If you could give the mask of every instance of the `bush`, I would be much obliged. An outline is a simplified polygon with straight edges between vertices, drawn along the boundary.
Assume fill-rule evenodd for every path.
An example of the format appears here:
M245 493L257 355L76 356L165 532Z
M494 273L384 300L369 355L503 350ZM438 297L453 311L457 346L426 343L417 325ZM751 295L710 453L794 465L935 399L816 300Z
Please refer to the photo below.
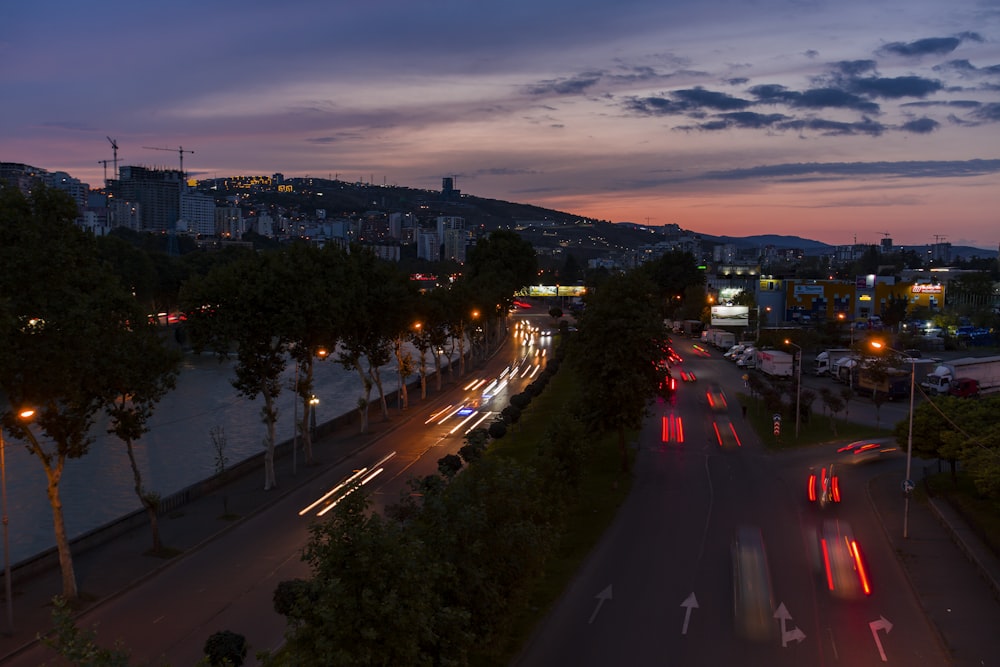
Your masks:
M509 405L501 411L501 414L507 423L516 424L519 420L522 412L515 405Z
M522 411L526 409L530 403L532 397L524 392L522 392L511 397L510 404L516 407Z
M489 432L490 436L494 439L499 439L503 437L506 433L507 429L506 425L501 419L492 423L489 428Z
M244 636L230 631L220 631L210 636L207 640L203 649L211 667L223 667L227 665L234 667L242 667L248 651L248 646Z

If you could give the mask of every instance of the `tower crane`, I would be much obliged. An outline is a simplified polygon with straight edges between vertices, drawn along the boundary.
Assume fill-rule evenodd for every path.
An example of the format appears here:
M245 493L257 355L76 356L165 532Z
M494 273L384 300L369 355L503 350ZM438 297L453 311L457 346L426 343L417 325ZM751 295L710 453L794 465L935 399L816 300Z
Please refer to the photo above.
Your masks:
M114 173L117 179L118 169L118 146L116 140L112 139L111 137L107 136L107 138L111 145L113 150L113 155ZM105 165L105 171L106 169L106 163Z
M107 174L107 164L112 161L110 160L99 160L98 163L103 165L104 167L104 181L106 187L108 183Z
M181 173L183 178L184 175L183 162L183 157L184 153L194 153L194 150L186 150L179 146L177 149L156 147L143 146L144 149L155 150L168 151L172 151L176 150L179 156L180 168Z

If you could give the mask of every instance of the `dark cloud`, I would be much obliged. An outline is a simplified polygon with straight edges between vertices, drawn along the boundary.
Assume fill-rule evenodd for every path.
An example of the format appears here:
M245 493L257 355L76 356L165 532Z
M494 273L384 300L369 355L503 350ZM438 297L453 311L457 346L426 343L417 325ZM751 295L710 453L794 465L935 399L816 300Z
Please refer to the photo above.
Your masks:
M849 89L853 92L868 96L895 99L906 97L913 97L922 98L942 89L943 85L940 81L914 76L904 76L889 78L881 77L853 78L849 83Z
M689 108L685 105L678 104L666 97L652 96L641 98L628 98L622 103L627 111L644 115L658 116L675 115L684 113Z
M797 163L770 165L734 170L708 172L703 176L720 180L775 179L785 179L805 176L853 178L868 176L887 176L909 178L932 178L969 177L1000 173L1000 158L991 160L939 161L867 162L843 163Z
M723 111L745 109L751 105L750 101L734 97L727 94L707 90L698 86L697 88L674 91L673 96L683 103L691 107L705 108Z
M848 76L853 77L859 76L866 73L876 71L876 61L872 60L855 60L851 61L841 61L834 64L835 69L841 73Z
M903 124L901 128L903 131L921 134L928 134L934 131L940 127L940 123L930 118L924 117L923 118L911 120Z
M792 130L802 132L807 130L830 136L840 136L861 135L878 136L884 133L886 129L884 125L865 117L861 121L853 122L846 122L815 118L792 120L779 124L777 129Z
M985 122L1000 122L1000 103L990 103L984 105L975 111L973 115L978 119Z
M964 109L973 109L981 106L981 102L973 100L947 100L943 101L922 101L905 103L900 105L901 108L921 108L944 107L942 108L952 107Z
M962 41L960 37L945 37L943 38L926 38L907 43L901 42L892 42L885 45L878 51L882 53L911 57L927 55L941 55L950 53L956 49Z
M877 104L846 91L836 88L816 88L799 93L791 103L794 107L814 109L829 108L841 108L852 109L866 113L877 113L881 110Z
M601 79L601 73L585 73L570 77L543 81L529 86L527 90L529 94L536 95L554 94L561 95L570 95L583 93L589 88L598 83Z
M708 130L714 130L735 128L754 129L764 129L790 119L786 116L781 114L763 114L745 111L722 114L715 120L699 125L697 129Z

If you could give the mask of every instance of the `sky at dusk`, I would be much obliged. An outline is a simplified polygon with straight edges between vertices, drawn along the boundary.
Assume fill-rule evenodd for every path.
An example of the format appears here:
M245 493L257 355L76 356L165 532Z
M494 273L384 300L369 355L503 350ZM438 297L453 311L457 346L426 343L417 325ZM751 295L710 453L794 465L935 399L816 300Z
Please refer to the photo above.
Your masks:
M120 164L178 168L179 153L143 147L185 148L184 168L194 178L282 173L438 190L448 175L465 194L531 204L615 222L668 223L708 235L792 234L833 244L876 243L889 234L896 244L918 245L940 240L994 250L1000 242L1000 3L996 0L544 0L443 0L142 2L45 0L2 4L0 25L0 160L65 171L97 188L116 139Z

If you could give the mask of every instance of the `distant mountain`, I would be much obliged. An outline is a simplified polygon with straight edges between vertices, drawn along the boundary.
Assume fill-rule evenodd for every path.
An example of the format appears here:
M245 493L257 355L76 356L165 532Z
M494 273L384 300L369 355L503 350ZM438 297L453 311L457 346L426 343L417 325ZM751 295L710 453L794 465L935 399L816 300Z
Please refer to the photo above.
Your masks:
M712 236L701 234L702 239L718 243L731 243L740 248L762 248L768 246L779 248L800 248L808 255L832 252L836 246L796 236L765 234L742 237L722 236ZM973 257L986 258L995 258L999 255L997 249L987 249L968 246L962 246L952 245L951 250L952 259L969 259ZM930 244L922 245L897 245L893 247L921 252L925 251Z

